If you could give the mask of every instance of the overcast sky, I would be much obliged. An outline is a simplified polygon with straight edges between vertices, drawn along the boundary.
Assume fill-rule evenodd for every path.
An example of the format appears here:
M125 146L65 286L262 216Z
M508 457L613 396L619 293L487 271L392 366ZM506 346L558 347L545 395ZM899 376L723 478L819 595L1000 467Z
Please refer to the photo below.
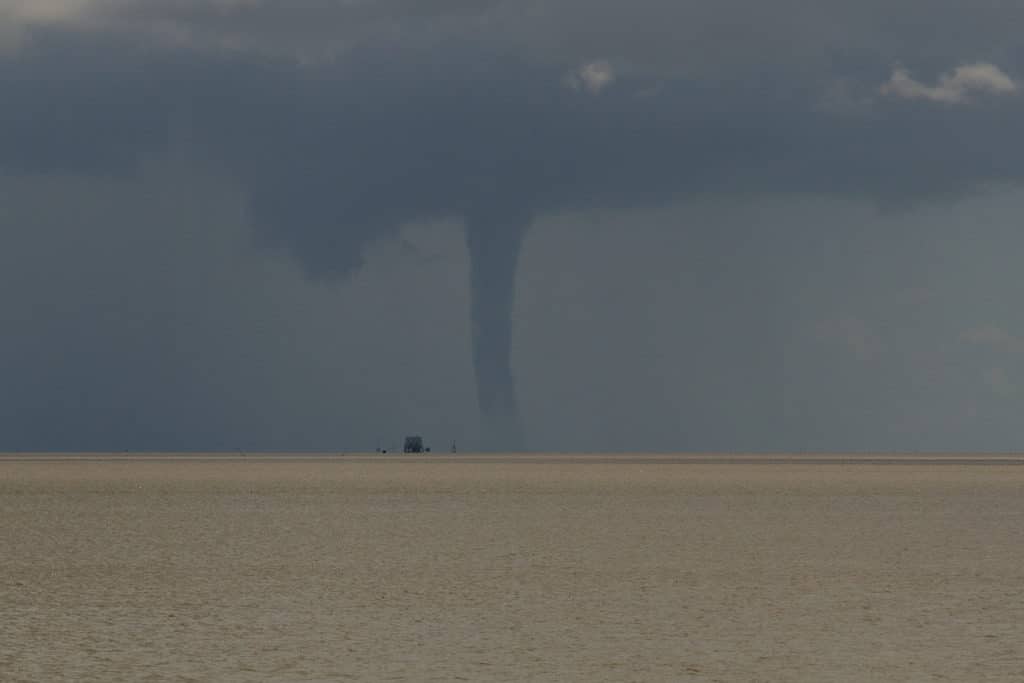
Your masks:
M404 433L422 433L434 448L491 446L481 419L475 341L486 312L502 287L473 280L465 230L477 236L478 264L520 244L511 314L510 365L527 447L543 450L1021 450L1024 446L1024 314L1020 302L1024 153L1024 6L991 0L761 2L358 0L0 0L0 450L353 450L396 445Z

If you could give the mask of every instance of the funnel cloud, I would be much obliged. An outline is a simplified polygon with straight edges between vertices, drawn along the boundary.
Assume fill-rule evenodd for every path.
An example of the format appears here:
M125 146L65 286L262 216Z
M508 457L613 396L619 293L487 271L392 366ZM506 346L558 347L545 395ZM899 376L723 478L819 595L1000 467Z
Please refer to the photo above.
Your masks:
M510 213L495 215L484 213L468 216L465 223L466 239L470 261L470 309L474 368L484 448L490 450L522 451L525 445L511 362L516 269L525 232L529 225L529 216Z

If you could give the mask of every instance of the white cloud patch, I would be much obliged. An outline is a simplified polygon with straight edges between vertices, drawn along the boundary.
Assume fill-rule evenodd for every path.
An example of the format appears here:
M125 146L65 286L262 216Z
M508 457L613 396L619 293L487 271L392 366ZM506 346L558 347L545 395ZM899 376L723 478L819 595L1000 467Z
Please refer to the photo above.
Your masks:
M888 82L882 85L880 89L881 94L905 99L922 99L945 104L962 104L970 101L972 94L1006 95L1015 93L1019 86L1004 72L996 66L988 63L976 63L957 67L950 73L944 74L940 77L937 85L929 86L914 79L908 70L902 67L895 68Z
M604 60L597 60L585 64L567 75L566 81L569 86L576 90L585 90L593 94L600 92L615 80L616 76L610 63Z

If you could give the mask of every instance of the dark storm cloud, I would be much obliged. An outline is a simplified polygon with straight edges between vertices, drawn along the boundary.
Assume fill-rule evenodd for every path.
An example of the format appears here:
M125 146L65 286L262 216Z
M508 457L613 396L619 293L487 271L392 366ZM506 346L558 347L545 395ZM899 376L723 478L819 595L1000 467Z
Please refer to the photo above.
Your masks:
M360 245L415 218L459 217L493 206L525 207L533 214L596 206L618 207L665 202L696 193L816 192L895 199L969 191L989 181L1017 180L1024 166L1011 141L1022 129L1020 98L982 95L964 107L895 99L876 93L891 73L883 64L855 75L871 102L868 113L856 115L821 107L822 82L797 82L786 72L713 84L684 79L657 83L636 75L623 75L597 94L566 88L566 65L534 63L472 41L413 50L390 44L351 53L342 60L309 65L249 54L144 48L136 42L51 33L41 36L15 59L0 61L0 77L6 96L2 113L0 163L15 170L96 172L118 169L166 145L172 130L185 132L193 149L232 171L251 192L253 214L263 237L296 253L315 275L344 272L357 264Z
M27 29L19 48L0 62L0 164L17 173L123 174L141 160L176 145L221 168L244 188L257 240L292 254L312 278L343 278L359 266L365 246L413 221L455 218L468 226L474 290L478 377L493 377L492 387L479 387L481 406L515 404L508 361L511 276L487 281L480 273L509 271L524 231L535 217L580 209L648 207L706 194L737 196L816 193L896 204L964 195L994 183L1020 180L1024 162L1011 142L1023 132L1021 99L1011 91L974 90L962 98L904 97L942 87L942 75L968 63L991 62L1014 78L1021 64L1009 20L1024 12L986 3L815 4L691 3L557 3L472 5L452 1L425 11L419 3L334 3L321 1L297 3L83 3L57 27ZM898 60L908 71L904 87L883 93ZM737 236L721 235L719 254L727 260ZM767 313L761 327L778 326Z
M135 0L8 0L9 23L74 23L113 28L183 44L218 45L306 56L343 52L352 47L397 38L406 44L472 35L489 44L500 44L539 61L575 61L604 57L674 73L699 74L787 65L787 71L816 70L838 58L868 55L884 61L907 61L945 69L949 60L1004 60L1018 48L1017 28L1024 20L1024 8L998 0L965 3L957 0L869 0L864 2L784 0L767 4L750 0L723 0L719 2L643 0L625 3L614 0L512 0L415 2L411 0L297 0L283 4L274 0L150 2Z

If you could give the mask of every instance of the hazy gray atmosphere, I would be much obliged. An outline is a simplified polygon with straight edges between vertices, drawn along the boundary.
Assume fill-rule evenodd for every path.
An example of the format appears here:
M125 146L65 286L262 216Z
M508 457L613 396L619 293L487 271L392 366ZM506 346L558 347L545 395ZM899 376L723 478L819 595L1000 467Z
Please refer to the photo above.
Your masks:
M0 12L0 450L372 449L417 431L432 445L553 450L1020 450L1024 437L1024 315L1020 307L1024 160L1024 52L1018 39L1024 8L992 1L818 2L549 2L263 1L5 0Z

